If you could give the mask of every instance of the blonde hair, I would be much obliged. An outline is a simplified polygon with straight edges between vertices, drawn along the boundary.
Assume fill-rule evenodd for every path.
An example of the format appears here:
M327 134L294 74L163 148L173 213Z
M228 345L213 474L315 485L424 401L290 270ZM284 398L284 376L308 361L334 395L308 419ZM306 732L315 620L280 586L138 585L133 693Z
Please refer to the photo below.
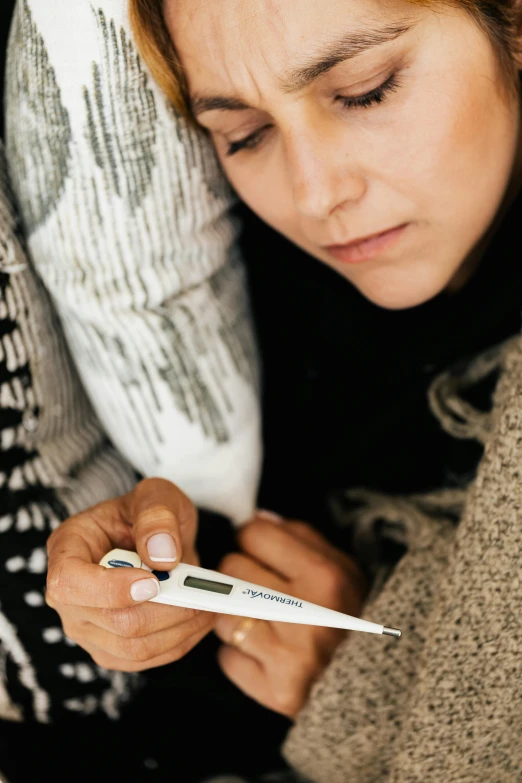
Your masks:
M164 0L129 0L129 13L131 25L138 48L152 75L176 110L194 123L190 110L187 85L180 62L165 21L163 10ZM518 68L515 63L515 58L519 55L518 34L519 19L511 0L409 0L409 2L420 5L438 5L442 2L447 5L462 6L470 13L479 25L489 36L497 53L503 73L507 76L508 86L519 90Z
M187 85L180 62L165 21L163 11L163 0L129 0L129 19L138 49L153 77L165 94L176 110L189 119L192 119L189 107Z

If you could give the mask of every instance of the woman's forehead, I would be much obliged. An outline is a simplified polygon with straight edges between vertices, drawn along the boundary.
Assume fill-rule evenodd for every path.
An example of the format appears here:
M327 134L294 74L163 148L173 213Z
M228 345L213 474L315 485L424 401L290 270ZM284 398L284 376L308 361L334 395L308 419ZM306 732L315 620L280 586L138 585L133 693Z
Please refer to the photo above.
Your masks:
M275 80L292 69L293 65L305 61L313 51L319 51L346 34L372 35L376 30L391 29L419 14L419 9L406 0L165 0L165 18L191 87L197 90L209 83L225 85L232 89L242 83L252 89L261 88L262 82Z

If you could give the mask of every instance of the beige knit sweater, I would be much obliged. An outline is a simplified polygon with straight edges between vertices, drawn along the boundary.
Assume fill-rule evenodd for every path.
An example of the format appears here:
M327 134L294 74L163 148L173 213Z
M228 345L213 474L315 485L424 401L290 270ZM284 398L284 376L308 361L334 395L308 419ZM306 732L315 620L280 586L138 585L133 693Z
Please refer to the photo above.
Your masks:
M291 765L314 783L407 783L448 781L452 783L522 783L522 580L520 560L522 539L522 337L502 347L499 356L502 371L491 416L475 415L475 435L485 440L485 452L475 482L466 495L461 522L456 528L439 512L429 515L418 505L400 502L389 508L390 516L403 519L408 540L408 552L381 588L375 588L363 616L401 628L404 636L399 642L366 634L354 634L341 646L322 680L315 685L309 702L290 733L283 751ZM454 435L463 416L450 392L450 407L460 416L453 424ZM443 425L451 426L439 410ZM446 392L451 384L446 377Z

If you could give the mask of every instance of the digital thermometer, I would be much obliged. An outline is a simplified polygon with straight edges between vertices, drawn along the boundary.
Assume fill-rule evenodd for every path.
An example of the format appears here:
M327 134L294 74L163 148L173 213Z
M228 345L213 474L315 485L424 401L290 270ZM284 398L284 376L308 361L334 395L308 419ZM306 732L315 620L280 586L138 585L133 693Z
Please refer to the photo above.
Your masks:
M160 581L160 593L151 601L175 606L265 620L321 626L386 635L401 638L400 630L373 623L314 604L274 590L206 569L181 563L170 571L154 571L144 564L136 552L114 549L102 558L99 564L107 568L133 567L151 571Z

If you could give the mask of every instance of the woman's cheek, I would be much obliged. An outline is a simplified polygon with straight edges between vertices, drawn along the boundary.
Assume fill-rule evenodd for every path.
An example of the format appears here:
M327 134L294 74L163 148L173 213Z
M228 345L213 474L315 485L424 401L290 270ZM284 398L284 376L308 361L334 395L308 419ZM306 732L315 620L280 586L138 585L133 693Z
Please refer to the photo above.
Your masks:
M297 212L294 207L292 190L281 175L281 170L275 171L268 168L262 174L258 173L249 177L235 177L232 183L236 191L240 197L254 213L275 230L281 233L290 240L301 246L306 242L300 229Z

